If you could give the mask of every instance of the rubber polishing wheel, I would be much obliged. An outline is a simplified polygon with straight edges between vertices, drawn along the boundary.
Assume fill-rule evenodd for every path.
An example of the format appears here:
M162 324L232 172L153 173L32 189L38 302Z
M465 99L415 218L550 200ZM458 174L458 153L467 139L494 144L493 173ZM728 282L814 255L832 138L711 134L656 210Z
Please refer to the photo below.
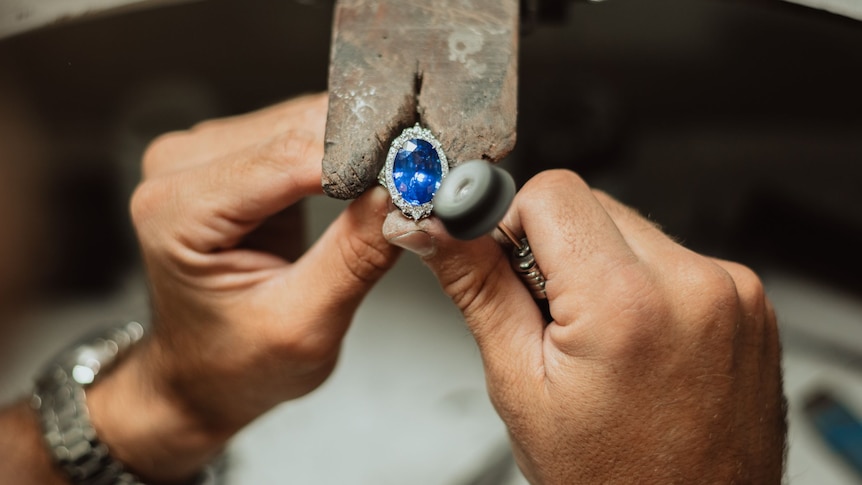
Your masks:
M474 239L492 231L502 219L511 204L516 192L514 180L506 171L482 160L472 160L460 164L451 170L441 184L433 199L433 212L443 223L449 234L458 239L465 240Z

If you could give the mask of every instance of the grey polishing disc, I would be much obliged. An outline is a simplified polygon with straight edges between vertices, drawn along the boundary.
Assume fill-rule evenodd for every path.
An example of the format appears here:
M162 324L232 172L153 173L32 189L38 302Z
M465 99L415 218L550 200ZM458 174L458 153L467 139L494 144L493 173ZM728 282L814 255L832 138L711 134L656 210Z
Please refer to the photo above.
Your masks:
M516 192L514 180L506 171L482 160L473 160L465 162L450 170L434 197L433 202L434 215L442 221L446 229L453 237L463 240L470 240L491 232L503 218L512 202Z

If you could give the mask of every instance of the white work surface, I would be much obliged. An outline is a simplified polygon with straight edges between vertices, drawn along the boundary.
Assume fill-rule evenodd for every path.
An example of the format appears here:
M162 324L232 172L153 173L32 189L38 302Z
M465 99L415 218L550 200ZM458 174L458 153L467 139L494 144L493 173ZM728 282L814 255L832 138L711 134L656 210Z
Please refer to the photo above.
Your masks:
M862 483L862 478L828 449L814 427L803 413L805 398L818 390L825 390L840 400L858 417L862 418L862 300L859 296L842 292L783 271L765 271L762 275L768 295L775 306L783 333L785 390L790 404L789 454L787 474L790 485L852 485Z
M430 273L415 257L406 253L393 271L385 277L362 306L346 339L340 364L329 381L311 395L278 407L238 435L232 443L228 485L384 485L388 484L447 485L512 485L526 483L516 472L505 477L478 479L483 469L512 467L506 456L506 433L486 397L480 357L471 337L449 299L442 295ZM855 412L862 415L862 377L859 357L805 350L797 338L785 347L785 384L791 407L788 482L795 485L850 485L860 483L848 467L827 451L799 408L806 394L818 386L834 390ZM0 375L0 399L6 401L28 390L29 380L41 362L83 330L123 316L140 316L147 308L142 278L136 276L118 295L106 300L65 306L42 313L16 337L17 345L3 345L4 374ZM862 303L787 274L768 272L763 277L784 326L795 332L801 328L840 338L842 342L862 344ZM318 198L312 204L312 232L317 234L345 203ZM847 358L857 361L855 369L847 364Z
M348 334L336 372L321 388L305 398L285 404L248 428L234 440L232 451L233 466L229 476L231 484L429 484L471 484L482 470L495 464L508 449L506 431L487 398L479 351L452 302L443 294L431 273L415 256L405 253L395 268L377 286L362 305ZM320 234L346 203L317 197L311 204L310 234Z
M417 259L406 255L405 260L372 294L362 307L346 341L339 366L330 380L314 394L282 406L240 434L233 445L235 464L232 483L381 484L446 484L467 483L476 470L494 461L496 453L506 444L505 431L487 399L478 349L448 299L442 295Z

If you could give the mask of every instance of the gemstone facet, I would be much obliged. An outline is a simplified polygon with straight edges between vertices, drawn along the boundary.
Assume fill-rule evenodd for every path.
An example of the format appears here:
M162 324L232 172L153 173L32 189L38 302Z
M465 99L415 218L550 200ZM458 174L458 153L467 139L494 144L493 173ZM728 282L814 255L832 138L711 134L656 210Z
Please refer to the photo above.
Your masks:
M439 143L430 131L417 125L404 130L392 143L384 167L378 179L389 191L394 204L407 216L417 220L431 214L433 197L448 172L448 162Z
M421 205L431 201L442 180L442 169L438 153L429 142L421 139L408 139L396 153L393 169L393 177L396 188L401 196L412 205Z

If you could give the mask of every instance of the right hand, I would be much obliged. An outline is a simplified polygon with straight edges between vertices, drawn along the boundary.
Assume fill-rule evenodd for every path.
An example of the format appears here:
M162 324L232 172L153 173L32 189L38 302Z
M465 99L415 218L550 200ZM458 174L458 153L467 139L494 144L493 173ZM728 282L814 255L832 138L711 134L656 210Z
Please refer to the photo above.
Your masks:
M603 193L592 191L578 176L564 170L540 173L521 189L503 223L529 238L536 259L547 279L547 292L554 321L546 326L526 287L510 269L507 256L490 237L466 242L452 240L434 218L413 223L394 211L383 228L390 242L421 254L445 290L461 310L481 349L491 400L508 428L518 464L532 484L612 483L779 483L782 475L786 428L777 321L758 278L744 266L699 255L675 243L649 222Z

